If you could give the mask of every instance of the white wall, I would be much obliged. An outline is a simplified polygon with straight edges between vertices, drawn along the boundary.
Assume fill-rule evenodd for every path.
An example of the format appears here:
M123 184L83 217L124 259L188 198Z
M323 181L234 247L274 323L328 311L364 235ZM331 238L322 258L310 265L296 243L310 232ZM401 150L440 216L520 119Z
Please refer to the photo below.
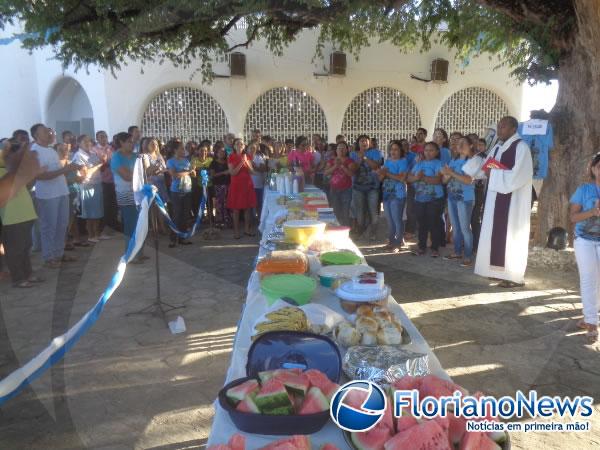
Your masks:
M446 99L453 93L463 88L477 86L492 90L504 100L511 114L520 116L522 89L514 81L510 80L506 69L493 70L487 57L475 59L463 71L457 67L447 49L439 46L424 54L418 52L403 54L391 45L375 45L364 50L357 61L348 55L348 66L346 77L314 77L313 72L323 72L323 68L328 66L328 51L323 60L312 62L317 36L315 31L306 31L285 52L284 57L273 57L260 41L247 49L241 49L246 55L247 78L215 79L211 85L203 85L200 74L189 80L194 68L180 69L166 63L161 66L157 64L142 67L138 64L132 64L118 74L118 80L107 74L106 88L109 102L111 132L124 129L133 122L140 123L147 104L153 96L169 87L185 85L201 89L213 96L224 109L232 132L239 133L243 131L245 116L250 106L260 94L274 87L288 86L303 90L317 99L324 111L328 122L329 139L333 139L341 129L344 113L354 96L371 87L384 86L398 89L410 97L418 107L424 126L433 130L438 111ZM451 61L447 84L426 83L410 79L410 73L428 79L431 61L437 57L442 57ZM221 63L214 67L217 74L229 74L228 66ZM240 42L244 36L239 30L235 36Z
M0 71L0 91L3 105L0 109L0 137L9 137L15 129L21 128L29 130L30 126L40 121L41 117L38 100L38 90L35 63L34 57L20 48L20 43L16 41L8 45L0 45L0 61L2 61L2 67ZM7 37L20 32L18 28L7 25L1 32L0 36Z
M475 60L463 71L457 67L447 49L438 46L426 53L403 54L390 44L375 45L364 50L358 61L349 56L346 77L315 77L312 72L322 72L328 65L329 50L323 60L312 62L317 36L315 31L306 31L285 52L284 57L273 57L261 41L242 51L247 55L247 78L215 79L211 85L203 85L200 73L190 80L194 67L186 69L175 68L170 63L142 65L132 63L119 72L117 80L109 73L92 68L75 73L71 70L63 71L59 63L50 59L52 55L50 48L35 52L35 56L26 58L24 52L11 48L8 54L18 54L20 67L36 68L27 72L25 78L4 73L0 75L24 100L19 106L18 114L2 111L0 117L11 118L7 129L26 126L40 119L45 120L48 116L48 102L54 85L65 76L74 78L81 84L91 104L96 130L104 129L111 135L133 124L139 125L148 102L158 93L169 87L187 85L201 89L213 96L224 109L232 132L242 133L247 109L260 94L274 87L289 86L304 90L317 99L326 115L330 140L339 132L345 110L355 95L370 87L385 86L398 89L407 95L417 104L425 128L433 129L439 108L451 94L465 87L479 86L492 90L505 101L511 114L520 117L522 90L509 78L507 69L491 70L492 64L486 56ZM447 84L425 83L410 79L410 73L428 79L431 60L437 57L443 57L451 62ZM217 63L214 68L216 73L229 74L226 63ZM233 33L232 42L245 40L245 30ZM1 125L3 130L7 121L3 120ZM9 50L0 46L0 52Z

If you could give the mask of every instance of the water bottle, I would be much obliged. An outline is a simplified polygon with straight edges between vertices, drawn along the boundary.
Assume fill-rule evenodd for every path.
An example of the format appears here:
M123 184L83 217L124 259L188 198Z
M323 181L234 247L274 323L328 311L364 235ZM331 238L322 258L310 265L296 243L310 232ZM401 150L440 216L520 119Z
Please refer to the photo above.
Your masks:
M293 181L292 188L292 193L294 194L298 194L299 185L298 182L298 178L296 177L295 176Z

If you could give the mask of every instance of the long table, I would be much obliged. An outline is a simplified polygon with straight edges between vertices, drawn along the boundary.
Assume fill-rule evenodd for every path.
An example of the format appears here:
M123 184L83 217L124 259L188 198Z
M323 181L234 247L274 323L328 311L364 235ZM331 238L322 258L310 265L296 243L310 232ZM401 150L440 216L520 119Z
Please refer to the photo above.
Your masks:
M268 306L265 298L260 289L260 277L258 272L254 271L250 277L247 288L247 298L243 310L234 342L230 366L227 372L225 384L246 376L245 368L255 321L266 312ZM208 445L226 443L233 434L240 433L246 436L247 450L257 449L282 437L241 433L235 426L226 412L220 407L218 400L214 402L215 414L211 431L208 441ZM428 354L431 373L447 379L446 374L435 355L423 337L394 298L390 295L388 307L400 321L411 337L411 343L404 347L408 350ZM259 229L263 234L263 242L274 224L275 218L285 207L277 204L278 192L266 191L264 199ZM340 429L330 421L320 432L310 435L313 448L317 449L325 443L331 443L342 449L349 448L345 441ZM313 297L311 302L323 304L340 313L347 316L341 309L339 300L330 289L319 285ZM354 243L349 239L344 248L353 248L357 253L362 255ZM261 245L259 251L258 258L265 255L268 251ZM311 273L318 269L311 263Z

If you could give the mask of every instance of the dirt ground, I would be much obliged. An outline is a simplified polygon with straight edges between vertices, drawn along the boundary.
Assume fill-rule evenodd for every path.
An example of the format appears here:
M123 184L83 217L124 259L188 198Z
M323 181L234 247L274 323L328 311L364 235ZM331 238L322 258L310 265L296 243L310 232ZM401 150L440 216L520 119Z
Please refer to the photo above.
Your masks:
M203 241L196 236L192 246L167 250L166 239L161 244L162 289L164 301L187 306L181 312L187 327L186 334L173 336L158 317L126 315L151 304L155 295L153 251L145 250L151 259L142 266L130 266L121 287L107 305L101 318L59 364L19 395L0 408L0 449L125 449L138 448L159 450L203 448L210 430L215 397L224 380L237 323L245 297L245 288L257 251L256 240L246 238L235 242L228 234L218 241ZM600 359L597 347L583 346L583 337L573 329L580 312L576 272L529 271L526 287L513 291L500 290L453 262L408 254L390 255L377 246L363 246L369 263L384 273L394 295L424 335L453 379L471 391L481 391L498 396L534 389L547 395L589 395L600 399ZM97 300L115 268L124 242L117 236L88 250L76 250L80 261L53 272L45 271L46 283L31 290L13 290L7 282L0 283L0 379L22 365L76 321ZM595 399L595 413L591 418L592 431L585 433L514 433L512 439L514 449L600 449L600 405Z

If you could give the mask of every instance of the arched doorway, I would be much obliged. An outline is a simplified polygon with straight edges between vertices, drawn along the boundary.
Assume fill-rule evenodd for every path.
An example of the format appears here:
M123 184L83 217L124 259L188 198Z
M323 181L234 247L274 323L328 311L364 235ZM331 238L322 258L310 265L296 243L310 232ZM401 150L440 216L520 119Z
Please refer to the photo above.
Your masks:
M50 93L48 99L46 120L47 125L55 129L59 142L62 142L62 132L67 130L76 135L87 134L93 137L95 132L94 126L93 111L88 97L83 88L76 79L66 77L59 80L54 86Z
M437 115L436 124L436 128L443 128L449 133L456 131L466 134L471 133L476 133L482 137L485 135L487 127L491 124L496 124L500 118L509 114L508 107L502 98L492 91L488 89L480 87L470 87L458 91L453 94L445 101Z
M378 139L380 149L385 149L390 140L403 138L409 139L421 124L421 118L416 105L410 98L399 90L387 87L374 87L362 92L355 97L345 111L341 132L351 144L359 135L365 134Z
M324 112L315 98L303 91L288 87L280 87L271 89L259 96L250 107L245 119L244 132L246 139L250 138L252 129L260 129L263 135L268 135L277 140L293 139L298 136L303 135L309 137L313 134L318 134L327 137L327 124Z
M214 141L222 139L229 129L228 121L222 108L213 97L201 90L193 87L181 86L167 89L155 96L149 103L144 113L142 121L142 135L156 137L164 141L177 137L184 141L191 140L199 141L206 139Z

